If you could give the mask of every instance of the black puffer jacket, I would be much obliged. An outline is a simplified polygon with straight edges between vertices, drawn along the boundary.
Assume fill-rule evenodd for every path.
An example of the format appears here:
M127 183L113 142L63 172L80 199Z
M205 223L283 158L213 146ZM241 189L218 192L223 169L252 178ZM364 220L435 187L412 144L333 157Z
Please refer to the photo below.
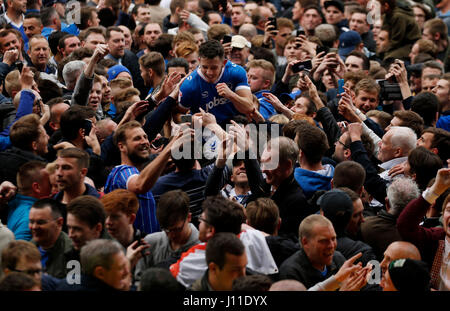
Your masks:
M0 181L9 181L16 185L16 175L21 165L27 162L34 160L46 162L44 158L34 154L32 152L23 150L15 147L10 148L0 153Z

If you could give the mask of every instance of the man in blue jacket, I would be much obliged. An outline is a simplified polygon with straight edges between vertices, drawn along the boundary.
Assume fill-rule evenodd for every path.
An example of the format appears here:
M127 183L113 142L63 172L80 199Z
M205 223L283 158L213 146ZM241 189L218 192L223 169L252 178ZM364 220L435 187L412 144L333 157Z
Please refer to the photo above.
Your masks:
M275 109L270 102L269 103L262 94L270 91L274 82L275 78L275 68L269 61L260 59L250 61L247 65L247 76L249 85L254 97L255 95L259 102L259 111L266 120L277 113Z
M8 228L14 233L16 240L31 240L32 236L29 227L29 211L34 202L41 198L49 196L51 191L51 187L49 179L49 175L46 169L46 163L39 161L29 161L19 168L17 176L17 181L19 192L8 204L9 209L7 223Z
M325 132L317 127L307 124L306 124L297 130L296 139L295 139L299 147L299 161L300 167L295 169L294 174L296 180L303 190L307 199L308 199L318 190L331 190L331 182L334 172L334 167L329 164L322 164L322 158L329 147Z

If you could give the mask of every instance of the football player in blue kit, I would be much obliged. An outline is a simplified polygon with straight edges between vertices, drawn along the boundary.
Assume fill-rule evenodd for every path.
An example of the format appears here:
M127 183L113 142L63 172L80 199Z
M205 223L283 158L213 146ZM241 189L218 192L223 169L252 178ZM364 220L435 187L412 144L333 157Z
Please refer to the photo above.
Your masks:
M250 119L260 120L261 116L253 103L252 94L248 82L246 72L244 68L225 59L223 47L219 41L215 40L209 40L201 45L199 51L200 64L198 68L191 73L185 80L180 88L179 101L180 108L185 114L189 109L192 114L199 112L201 107L204 111L211 113L216 117L217 123L223 126L236 115L241 114L246 116Z

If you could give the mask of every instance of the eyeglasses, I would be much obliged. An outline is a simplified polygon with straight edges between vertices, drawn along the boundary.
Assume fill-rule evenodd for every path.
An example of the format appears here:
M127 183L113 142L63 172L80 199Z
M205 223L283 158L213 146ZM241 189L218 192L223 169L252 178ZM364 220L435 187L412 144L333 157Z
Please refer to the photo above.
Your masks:
M339 143L340 144L347 149L351 149L349 148L351 147L343 143L339 140L335 142L335 144Z
M24 270L10 269L15 272L19 272L27 274L31 276L35 275L36 274L41 274L43 271L43 269L32 269Z
M162 228L162 230L168 234L169 233L178 233L182 231L186 222L186 218L185 221L183 223L180 227L176 227L171 229Z

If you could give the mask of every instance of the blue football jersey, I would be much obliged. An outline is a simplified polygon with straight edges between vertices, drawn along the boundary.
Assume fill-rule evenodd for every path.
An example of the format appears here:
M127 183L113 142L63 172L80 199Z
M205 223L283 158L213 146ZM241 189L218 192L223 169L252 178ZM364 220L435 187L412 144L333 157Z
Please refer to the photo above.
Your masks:
M190 110L192 114L199 112L199 106L205 111L213 114L219 124L231 118L239 113L231 101L218 95L216 88L217 83L226 83L231 90L235 92L241 89L246 89L250 90L245 69L242 67L229 61L227 61L218 80L213 83L207 82L199 67L189 75L180 87L179 102L182 107Z

